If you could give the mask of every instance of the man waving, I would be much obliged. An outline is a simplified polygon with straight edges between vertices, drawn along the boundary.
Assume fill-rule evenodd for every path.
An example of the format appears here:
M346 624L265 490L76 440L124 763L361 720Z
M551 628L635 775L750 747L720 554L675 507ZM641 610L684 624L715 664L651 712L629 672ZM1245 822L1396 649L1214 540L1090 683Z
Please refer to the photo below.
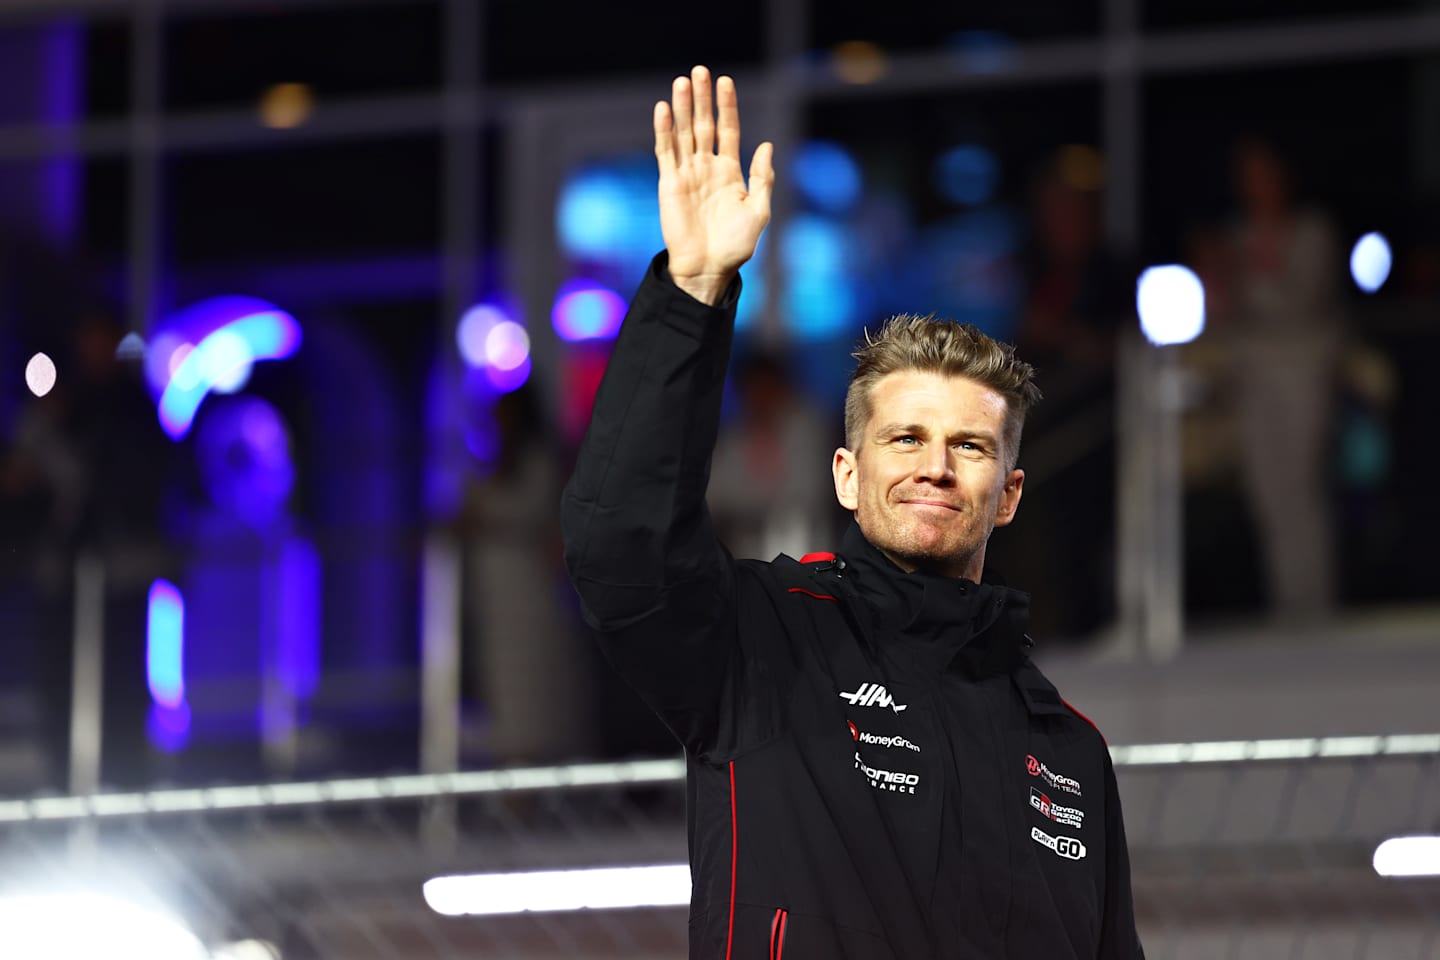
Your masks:
M771 145L761 144L743 176L735 85L696 67L653 112L664 250L655 258L622 327L562 509L567 562L588 622L613 663L685 746L692 878L691 958L1047 958L1142 958L1133 919L1128 858L1114 773L1101 735L1065 703L1027 657L1029 598L984 579L985 548L993 529L1014 519L1025 484L1018 457L1025 412L1039 397L1030 366L971 326L909 315L893 318L861 342L845 406L846 441L830 461L838 500L856 516L837 552L736 562L718 541L704 502L740 288L738 275L768 221L774 176Z

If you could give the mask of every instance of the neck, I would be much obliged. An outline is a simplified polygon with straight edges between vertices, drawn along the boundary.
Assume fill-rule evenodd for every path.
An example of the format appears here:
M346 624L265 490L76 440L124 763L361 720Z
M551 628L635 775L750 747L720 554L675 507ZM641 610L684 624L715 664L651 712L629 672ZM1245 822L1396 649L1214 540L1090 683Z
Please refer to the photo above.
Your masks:
M985 550L983 545L977 552L969 556L941 559L926 557L907 557L882 548L876 548L888 559L904 572L909 573L919 572L944 577L966 579L979 584L983 576Z

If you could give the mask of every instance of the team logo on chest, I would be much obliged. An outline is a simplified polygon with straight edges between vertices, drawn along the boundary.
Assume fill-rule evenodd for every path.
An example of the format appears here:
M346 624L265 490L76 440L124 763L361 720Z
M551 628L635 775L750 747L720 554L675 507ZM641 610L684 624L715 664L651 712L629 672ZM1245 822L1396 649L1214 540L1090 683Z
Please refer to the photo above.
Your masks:
M1060 824L1076 828L1083 828L1084 811L1078 808L1064 805L1053 802L1049 796L1031 786L1030 791L1030 805L1044 816Z
M905 710L907 705L897 704L883 685L871 683L862 683L855 692L841 692L838 696L855 706L875 706L891 709L897 714Z

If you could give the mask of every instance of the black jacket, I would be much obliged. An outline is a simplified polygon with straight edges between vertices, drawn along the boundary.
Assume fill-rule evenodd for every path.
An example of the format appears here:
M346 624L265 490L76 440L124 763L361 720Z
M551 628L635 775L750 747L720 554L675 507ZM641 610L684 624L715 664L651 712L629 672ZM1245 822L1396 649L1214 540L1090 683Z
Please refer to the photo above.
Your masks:
M685 746L692 887L691 958L894 958L1035 958L1041 960L1142 958L1134 926L1128 860L1113 769L1100 733L1068 707L1027 657L1028 597L1000 586L900 572L851 527L840 554L735 562L717 540L703 502L731 342L738 282L714 309L691 298L669 281L662 253L638 292L619 336L562 509L567 562L587 618L616 669L638 690Z

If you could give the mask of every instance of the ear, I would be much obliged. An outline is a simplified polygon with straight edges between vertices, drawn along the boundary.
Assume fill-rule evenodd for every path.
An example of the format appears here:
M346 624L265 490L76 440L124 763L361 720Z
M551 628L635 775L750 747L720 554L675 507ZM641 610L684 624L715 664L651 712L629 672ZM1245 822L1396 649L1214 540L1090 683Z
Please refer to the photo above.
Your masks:
M844 447L836 449L832 463L832 471L837 499L843 507L853 512L858 508L858 467L856 455Z
M995 527L1007 525L1012 522L1017 511L1022 496L1025 474L1023 470L1013 469L1005 480L997 506L997 514L995 520Z

